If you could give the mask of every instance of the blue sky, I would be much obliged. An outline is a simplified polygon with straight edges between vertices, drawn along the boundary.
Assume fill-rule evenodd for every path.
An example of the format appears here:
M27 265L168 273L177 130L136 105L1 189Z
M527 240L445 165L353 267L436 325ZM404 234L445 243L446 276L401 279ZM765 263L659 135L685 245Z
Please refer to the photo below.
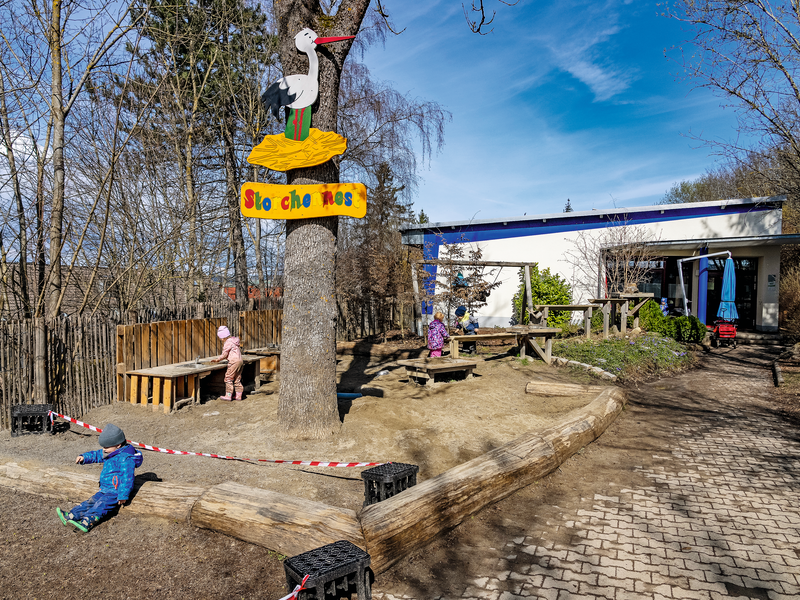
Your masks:
M679 79L680 63L666 58L663 51L690 38L692 34L676 21L662 17L655 1L619 0L595 1L567 0L524 0L512 8L490 0L486 3L497 12L491 35L479 36L470 32L458 0L385 0L396 27L406 31L369 50L364 59L374 77L392 82L397 90L421 99L437 101L454 116L446 131L446 146L422 172L423 179L414 202L415 210L424 209L432 221L500 218L562 211L568 197L575 211L656 204L675 181L696 178L720 160L713 150L688 136L731 140L736 134L734 112L720 108L720 99L693 82Z

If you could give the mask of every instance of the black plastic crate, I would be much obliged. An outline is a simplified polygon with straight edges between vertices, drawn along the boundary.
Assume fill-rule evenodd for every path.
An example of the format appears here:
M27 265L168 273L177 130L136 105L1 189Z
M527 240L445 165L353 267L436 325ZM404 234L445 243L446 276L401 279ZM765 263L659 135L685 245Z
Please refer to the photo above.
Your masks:
M361 476L365 484L365 496L364 507L387 499L417 484L416 478L419 469L417 465L398 463L387 463L362 471Z
M288 586L290 591L300 584L305 576L309 576L304 589L298 595L299 600L334 598L338 599L343 596L350 597L354 588L356 592L358 600L371 600L371 587L374 576L369 566L371 561L370 555L347 540L341 540L287 559L283 563Z
M48 416L53 407L51 404L21 404L21 405L11 405L11 435L15 437L21 434L30 433L43 433L48 430L51 430L51 424Z

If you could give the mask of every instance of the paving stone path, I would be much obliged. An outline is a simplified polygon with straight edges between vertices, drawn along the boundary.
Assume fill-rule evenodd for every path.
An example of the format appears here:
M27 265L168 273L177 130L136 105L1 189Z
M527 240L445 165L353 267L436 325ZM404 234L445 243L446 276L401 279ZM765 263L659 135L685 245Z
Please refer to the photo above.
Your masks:
M737 597L778 600L800 598L800 441L797 428L752 402L767 398L771 390L763 356L752 348L711 360L707 369L683 375L685 386L651 385L643 389L654 406L661 401L662 409L657 411L667 442L663 451L653 454L651 444L631 449L634 455L650 459L633 468L643 484L634 488L615 485L613 479L541 528L506 540L505 547L474 549L482 555L475 572L464 573L463 592L454 595L410 596L406 593L376 589L377 600L439 597L490 600L513 600L518 598L567 599L691 599L712 600ZM717 401L700 411L692 394L692 377L697 379L697 395Z

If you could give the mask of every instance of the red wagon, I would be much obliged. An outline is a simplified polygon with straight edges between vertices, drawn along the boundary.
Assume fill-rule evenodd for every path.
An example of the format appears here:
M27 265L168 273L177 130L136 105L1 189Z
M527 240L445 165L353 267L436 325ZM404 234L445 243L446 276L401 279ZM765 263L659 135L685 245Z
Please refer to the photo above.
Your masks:
M737 344L736 340L737 328L734 322L728 320L720 319L715 322L712 334L712 344L714 347L718 347L722 345L731 345L735 348Z

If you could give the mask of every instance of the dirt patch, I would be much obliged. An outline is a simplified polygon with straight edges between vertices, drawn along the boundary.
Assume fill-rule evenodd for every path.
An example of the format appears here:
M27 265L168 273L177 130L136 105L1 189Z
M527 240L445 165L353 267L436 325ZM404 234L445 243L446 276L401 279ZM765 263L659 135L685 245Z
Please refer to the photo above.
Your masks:
M544 428L589 403L596 395L546 398L525 394L525 384L532 380L601 384L605 382L582 371L549 367L538 361L521 362L510 356L482 356L471 380L446 379L424 388L407 381L404 369L385 359L386 353L356 354L341 357L338 370L340 391L364 390L372 394L340 405L342 428L337 437L322 441L286 442L279 437L276 422L278 383L272 382L239 404L213 401L169 415L123 403L95 408L81 419L102 428L110 421L122 427L129 439L172 449L209 452L246 457L296 459L396 461L418 464L422 481L511 440L528 431ZM219 534L160 519L119 514L82 537L61 526L53 512L58 504L66 508L83 498L49 500L0 488L0 505L3 509L4 560L0 561L0 598L57 598L65 600L89 597L206 598L276 598L287 593L279 557L266 550ZM329 469L244 463L146 452L138 477L203 485L232 481L358 510L363 502L363 485L358 469ZM0 432L0 460L100 475L100 465L75 466L75 455L98 447L95 433L74 425L54 435L29 435L12 438L9 432ZM35 573L25 568L35 563Z
M93 409L81 419L102 428L111 421L121 427L129 439L164 448L251 458L412 463L420 466L419 480L428 479L528 432L547 427L566 414L591 402L593 394L569 398L544 398L525 394L525 384L532 379L603 382L565 370L556 370L536 361L525 365L510 357L480 360L473 379L459 381L455 375L446 374L443 381L424 387L408 382L404 369L391 362L374 362L366 355L343 356L339 362L340 389L367 389L371 395L340 403L342 427L338 435L321 441L283 441L277 428L278 383L271 382L242 402L212 401L167 415L141 406L119 403ZM247 463L146 452L143 466L136 472L151 479L208 485L231 481L357 510L363 503L363 485L358 470ZM0 433L0 459L43 464L73 471L99 473L100 465L81 467L73 464L77 454L97 448L96 434L76 425L53 436L21 436L13 439L8 431Z
M143 599L190 598L213 600L278 598L285 594L286 588L282 565L276 556L266 549L215 533L160 519L129 516L124 511L87 535L78 534L60 524L54 512L58 502L28 494L16 493L0 486L0 504L3 516L1 539L3 548L0 563L0 600L16 600L27 598L65 600L139 598Z

